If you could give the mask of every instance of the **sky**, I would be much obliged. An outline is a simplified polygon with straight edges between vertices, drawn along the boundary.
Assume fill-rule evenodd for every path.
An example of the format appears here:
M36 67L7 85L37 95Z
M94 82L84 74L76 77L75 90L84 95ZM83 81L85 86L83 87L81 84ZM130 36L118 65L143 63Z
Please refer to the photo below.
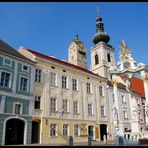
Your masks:
M85 45L87 49L87 63L89 68L91 64L90 53L90 48L95 45L92 41L93 36L96 32L96 26L97 8L99 5L100 16L102 17L104 25L104 30L110 37L109 44L113 46L115 50L115 58L116 62L120 59L118 58L119 50L119 43L123 38L131 50L133 57L137 62L141 62L148 65L148 2L0 2L0 38L14 48L17 49L21 46L32 49L47 55L50 55L62 60L68 60L68 49L69 45L74 38L77 33L79 38Z

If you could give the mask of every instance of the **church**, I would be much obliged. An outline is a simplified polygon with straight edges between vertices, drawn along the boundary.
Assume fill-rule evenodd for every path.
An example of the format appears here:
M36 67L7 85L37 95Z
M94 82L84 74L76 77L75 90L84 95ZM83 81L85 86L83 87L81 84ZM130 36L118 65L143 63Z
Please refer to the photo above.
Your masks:
M121 40L120 47L120 61L116 63L114 56L114 48L109 44L110 38L108 34L104 30L104 24L101 16L98 15L96 19L96 32L93 37L93 45L90 49L91 59L91 69L87 69L87 60L85 43L80 40L78 35L75 35L74 39L70 42L68 50L68 61L61 60L49 55L46 55L35 50L24 47L21 46L18 50L19 54L27 58L32 65L33 72L31 74L31 87L32 94L30 97L32 100L28 108L33 110L29 111L32 117L32 123L29 127L31 131L29 134L32 140L21 144L37 143L44 144L67 144L70 136L72 136L74 143L84 142L88 142L88 138L90 135L93 141L114 140L117 135L125 136L125 138L136 139L143 137L148 137L147 132L147 111L146 107L148 98L148 79L147 75L148 67L141 63L137 64L133 58L130 50L125 42ZM142 78L135 78L136 73L140 73ZM27 133L22 137L26 140ZM5 126L3 122L0 126ZM2 81L2 78L1 72L0 77Z

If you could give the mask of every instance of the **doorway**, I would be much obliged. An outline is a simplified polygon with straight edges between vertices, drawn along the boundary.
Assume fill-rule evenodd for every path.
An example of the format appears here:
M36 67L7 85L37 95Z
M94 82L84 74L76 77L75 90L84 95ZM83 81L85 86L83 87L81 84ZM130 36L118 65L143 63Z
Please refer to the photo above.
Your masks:
M32 121L32 143L39 143L40 141L40 122L36 121Z
M107 125L105 124L100 124L100 137L101 139L99 140L103 141L103 138L105 134L107 138Z
M7 120L6 124L6 128L5 133L6 131L5 136L5 145L13 145L20 144L24 144L24 128L25 124L24 121L23 121L19 119L11 119Z

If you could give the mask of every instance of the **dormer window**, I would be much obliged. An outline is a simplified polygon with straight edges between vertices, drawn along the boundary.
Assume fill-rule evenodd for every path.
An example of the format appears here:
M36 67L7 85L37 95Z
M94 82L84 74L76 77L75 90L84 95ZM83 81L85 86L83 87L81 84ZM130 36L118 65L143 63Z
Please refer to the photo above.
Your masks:
M95 65L99 64L98 54L96 54L95 57Z

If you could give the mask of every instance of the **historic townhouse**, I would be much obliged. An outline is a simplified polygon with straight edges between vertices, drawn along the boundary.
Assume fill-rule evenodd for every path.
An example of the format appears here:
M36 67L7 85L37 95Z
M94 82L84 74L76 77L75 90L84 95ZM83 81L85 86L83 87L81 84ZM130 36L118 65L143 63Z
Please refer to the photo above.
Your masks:
M31 143L31 137L32 117L32 113L33 93L33 89L34 69L34 62L33 62L25 57L17 51L4 42L5 41L0 40L0 145L25 144Z
M84 141L88 141L88 135L92 135L93 140L99 140L104 138L102 137L110 133L109 114L107 95L106 91L107 85L107 80L101 76L97 75L86 69L86 49L84 43L79 40L77 34L72 42L71 42L68 50L69 54L69 62L57 59L54 57L48 56L32 50L22 47L19 50L19 52L36 62L35 68L34 99L33 119L32 134L32 142L47 143L60 143L67 142L69 136L73 136L75 142Z

